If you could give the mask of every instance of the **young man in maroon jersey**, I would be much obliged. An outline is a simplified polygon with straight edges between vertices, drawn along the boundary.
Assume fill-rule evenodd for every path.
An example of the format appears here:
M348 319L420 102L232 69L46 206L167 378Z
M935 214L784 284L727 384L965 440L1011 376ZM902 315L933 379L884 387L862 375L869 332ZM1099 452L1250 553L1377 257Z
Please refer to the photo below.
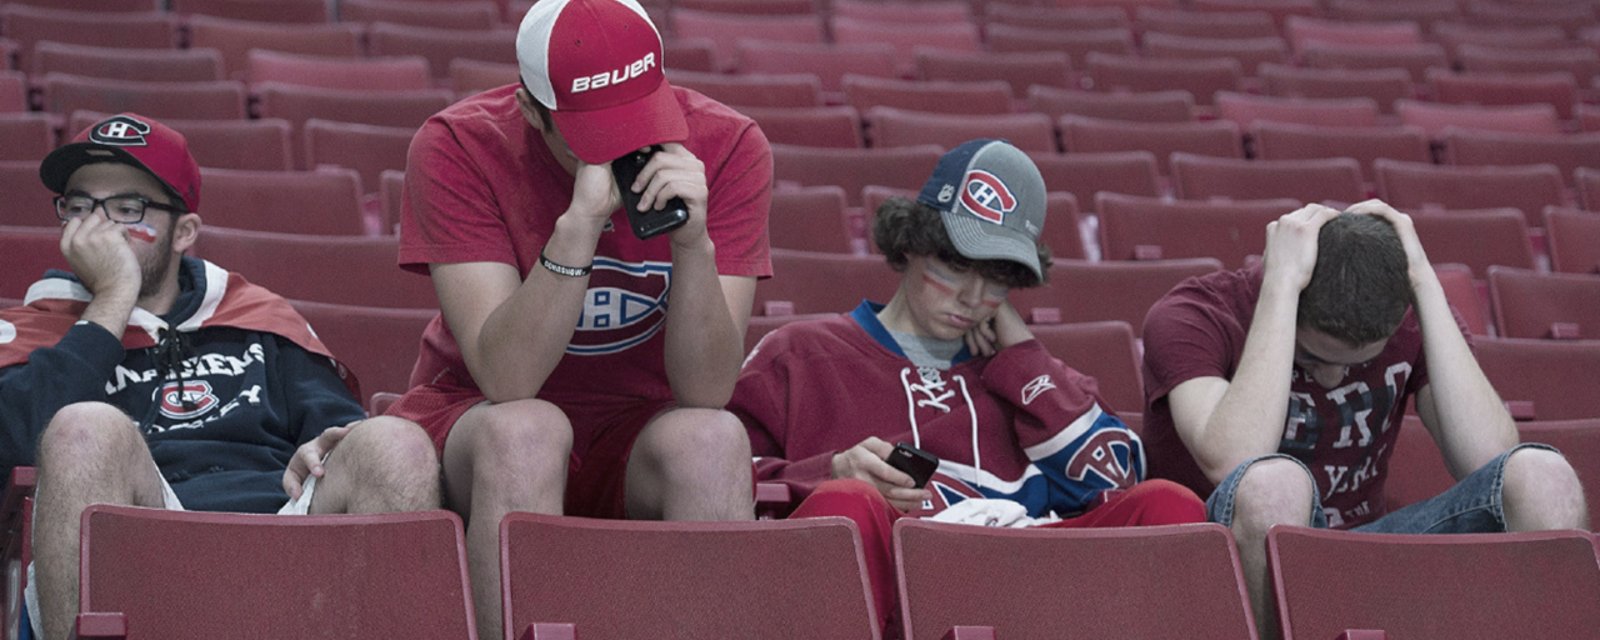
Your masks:
M531 7L516 37L521 81L468 97L426 121L411 144L402 213L399 262L408 270L432 274L443 314L427 328L410 389L389 412L423 424L442 453L446 503L465 516L480 634L492 639L501 635L498 524L511 511L660 519L753 518L749 443L738 420L721 409L733 391L756 279L770 274L766 224L773 170L767 141L751 120L697 93L672 87L662 74L662 40L645 12L634 0L542 0ZM632 231L612 169L613 161L654 145L662 147L624 188L640 194L641 211L681 198L688 220L665 235L642 240Z
M945 154L915 202L895 197L879 208L873 234L889 265L904 275L895 296L886 304L864 302L849 315L787 324L765 337L746 361L729 408L743 420L750 434L759 480L786 484L801 503L791 517L842 515L855 519L862 534L880 623L896 610L891 538L892 522L903 515L1003 526L1102 527L1202 521L1202 503L1194 493L1169 481L1144 481L1145 462L1139 439L1098 397L1095 382L1051 356L1005 299L1010 289L1042 285L1050 254L1038 240L1046 218L1044 182L1028 155L1002 140L973 140ZM909 443L938 457L937 468L923 488L887 461L897 442Z
M1178 286L1150 309L1144 330L1147 407L1144 430L1153 473L1182 483L1208 498L1209 519L1230 526L1236 536L1262 637L1277 637L1276 614L1266 595L1265 531L1281 523L1385 532L1485 532L1587 527L1587 512L1578 479L1563 456L1545 445L1520 444L1515 424L1472 356L1463 328L1449 306L1408 215L1374 199L1342 212L1313 203L1270 224L1262 265L1195 278ZM1411 397L1458 484L1434 498L1387 513L1382 490L1407 399Z

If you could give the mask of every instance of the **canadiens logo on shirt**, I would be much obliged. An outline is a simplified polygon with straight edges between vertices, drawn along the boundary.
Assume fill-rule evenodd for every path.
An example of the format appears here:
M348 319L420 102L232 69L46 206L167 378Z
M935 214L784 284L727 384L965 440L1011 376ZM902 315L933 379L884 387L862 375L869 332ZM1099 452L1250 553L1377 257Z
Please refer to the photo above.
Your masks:
M178 382L168 382L159 389L158 396L161 414L173 420L190 420L205 414L217 406L220 402L219 398L214 394L212 384L203 380L191 380L183 383L180 391Z
M620 353L649 340L665 327L667 301L671 280L671 262L628 262L596 256L583 309L574 334L566 349L569 354L590 356Z

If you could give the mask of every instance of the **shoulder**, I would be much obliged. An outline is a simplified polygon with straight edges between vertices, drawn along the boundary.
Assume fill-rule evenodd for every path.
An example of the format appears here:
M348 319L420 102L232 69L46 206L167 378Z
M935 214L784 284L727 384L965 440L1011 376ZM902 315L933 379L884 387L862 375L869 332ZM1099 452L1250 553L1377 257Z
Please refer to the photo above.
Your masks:
M750 118L719 102L695 91L679 87L673 87L689 127L690 139L686 145L709 166L716 158L735 156L741 154L770 155L770 146L758 127Z
M492 89L470 96L450 105L427 119L414 138L413 151L417 150L419 141L438 146L445 140L455 140L458 147L495 141L503 142L526 135L523 129L527 126L516 103L515 92L517 85L511 84Z
M780 363L789 364L805 361L849 357L860 354L869 338L848 316L841 314L811 319L793 321L776 328L763 337L749 356L748 368L753 365L759 367L774 366Z

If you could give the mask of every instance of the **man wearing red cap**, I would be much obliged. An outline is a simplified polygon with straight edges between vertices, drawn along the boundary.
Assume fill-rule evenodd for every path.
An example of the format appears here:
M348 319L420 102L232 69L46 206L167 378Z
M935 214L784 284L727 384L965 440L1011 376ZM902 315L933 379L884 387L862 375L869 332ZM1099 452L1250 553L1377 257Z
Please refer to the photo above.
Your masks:
M431 274L444 312L425 332L411 390L390 410L427 428L442 453L447 504L468 518L467 534L481 633L496 638L500 627L498 524L508 511L661 519L752 518L750 451L742 425L722 408L732 393L742 355L742 339L757 278L771 274L765 226L773 171L767 141L752 121L701 95L673 87L664 80L660 37L642 8L631 0L544 0L531 7L516 39L522 81L465 99L424 123L411 146L401 224L400 265ZM642 211L681 199L689 219L666 236L641 240L631 230L609 163L655 144L662 147L625 188L640 194Z
M34 536L37 582L31 569L26 601L37 636L65 639L78 609L79 514L91 503L287 514L400 511L436 508L439 503L438 463L424 432L414 423L388 416L366 420L351 380L287 301L211 263L183 255L199 236L200 171L180 133L137 114L122 114L100 121L45 158L39 171L44 184L57 194L54 211L63 225L61 248L73 274L53 271L29 288L26 306L0 311L0 467L37 464L39 474Z

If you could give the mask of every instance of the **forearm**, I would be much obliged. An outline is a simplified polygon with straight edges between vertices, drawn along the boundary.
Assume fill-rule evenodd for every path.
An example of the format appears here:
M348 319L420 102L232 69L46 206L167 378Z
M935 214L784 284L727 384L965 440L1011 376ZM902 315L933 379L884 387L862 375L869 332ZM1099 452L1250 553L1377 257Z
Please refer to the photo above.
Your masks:
M1519 439L1514 422L1476 361L1450 309L1435 273L1429 268L1412 274L1416 313L1420 324L1432 398L1441 428L1436 430L1441 437L1440 448L1452 467L1471 471L1517 443Z
M590 276L571 277L555 273L536 264L511 296L489 314L466 356L475 381L488 399L495 403L535 397L563 356L581 316ZM593 262L600 229L564 215L558 222L543 251L550 260L566 266L580 267Z
M124 291L112 290L96 293L81 316L81 320L93 323L103 328L119 341L122 337L128 324L137 299L137 289Z
M679 405L688 407L721 408L728 402L736 382L743 353L743 337L727 303L715 265L715 247L709 239L704 238L688 247L673 246L673 280L669 295L665 339L665 366L669 384Z
M1184 441L1209 479L1219 481L1246 459L1275 452L1279 448L1287 415L1288 401L1294 366L1295 324L1298 293L1264 284L1235 375L1198 433L1185 434Z

